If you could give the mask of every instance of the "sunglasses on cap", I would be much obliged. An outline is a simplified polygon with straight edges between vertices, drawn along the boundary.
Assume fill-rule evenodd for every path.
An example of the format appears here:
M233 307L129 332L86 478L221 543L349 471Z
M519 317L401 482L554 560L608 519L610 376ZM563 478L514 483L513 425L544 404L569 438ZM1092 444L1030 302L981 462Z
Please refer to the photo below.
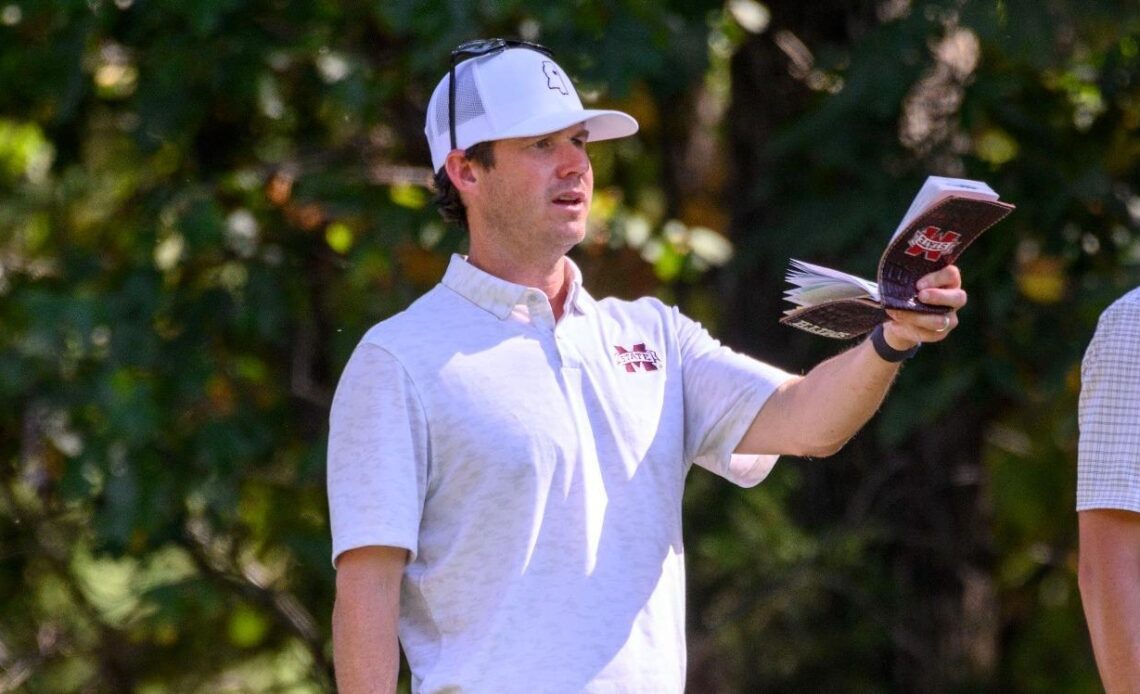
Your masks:
M448 107L450 138L450 143L453 150L457 148L457 141L455 119L456 82L455 68L461 62L467 59L489 55L511 48L524 48L536 51L548 57L554 57L551 50L539 44L525 41L499 38L477 39L462 43L450 52L451 59L449 73L449 100Z

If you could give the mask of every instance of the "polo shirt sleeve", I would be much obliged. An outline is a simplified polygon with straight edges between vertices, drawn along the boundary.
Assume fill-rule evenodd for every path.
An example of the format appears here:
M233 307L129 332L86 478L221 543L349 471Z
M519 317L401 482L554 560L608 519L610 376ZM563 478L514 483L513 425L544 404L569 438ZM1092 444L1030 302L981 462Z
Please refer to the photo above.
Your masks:
M428 428L425 413L411 378L395 357L382 347L363 341L350 358L341 376L331 408L327 466L327 486L333 547L332 555L334 566L339 555L349 549L374 545L398 547L409 550L413 559L417 552L417 539L426 491L428 460Z
M1079 402L1079 430L1077 493L1077 510L1116 509L1140 512L1140 295L1131 301L1118 301L1103 314L1082 363L1082 384Z
M682 360L685 421L684 443L686 459L741 486L748 487L756 485L766 477L778 459L778 455L738 455L733 453L762 406L779 385L790 378L792 374L727 348L711 337L701 325L674 309L674 317Z

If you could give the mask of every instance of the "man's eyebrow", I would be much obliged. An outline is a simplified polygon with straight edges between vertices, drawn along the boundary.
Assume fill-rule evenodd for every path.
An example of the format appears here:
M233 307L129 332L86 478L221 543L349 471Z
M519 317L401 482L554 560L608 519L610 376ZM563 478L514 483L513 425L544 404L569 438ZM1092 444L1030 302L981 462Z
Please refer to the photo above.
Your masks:
M571 137L578 138L588 139L590 134L587 128L583 127L574 133Z

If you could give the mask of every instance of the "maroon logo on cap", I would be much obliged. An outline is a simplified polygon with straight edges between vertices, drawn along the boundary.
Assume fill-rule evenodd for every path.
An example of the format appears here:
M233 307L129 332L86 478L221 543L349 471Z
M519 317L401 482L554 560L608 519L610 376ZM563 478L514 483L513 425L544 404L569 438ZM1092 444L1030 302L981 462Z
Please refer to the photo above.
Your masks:
M557 65L549 61L544 61L542 64L543 71L547 78L547 85L549 89L558 91L564 95L569 95L569 90L564 77Z
M937 227L929 226L924 229L917 231L910 241L910 245L906 251L907 256L917 256L924 253L927 261L933 262L938 261L943 254L949 254L959 245L960 233L952 231L943 231Z
M657 371L661 360L655 351L647 349L645 343L637 343L630 350L620 345L615 346L615 364L624 367L627 372L634 373L639 365L645 371Z

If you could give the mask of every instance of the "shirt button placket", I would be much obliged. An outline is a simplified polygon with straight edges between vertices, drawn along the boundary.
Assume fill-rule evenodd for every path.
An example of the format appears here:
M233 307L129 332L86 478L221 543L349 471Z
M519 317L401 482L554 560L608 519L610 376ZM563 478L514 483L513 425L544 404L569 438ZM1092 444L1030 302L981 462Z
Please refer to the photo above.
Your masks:
M556 325L554 331L556 344L562 359L563 367L579 369L581 366L581 360L577 349L573 341L568 332L572 318L568 316L564 316L562 322L558 325Z
M545 344L544 348L558 355L560 363L565 366L565 356L557 339L557 332L554 318L545 295L533 290L526 293L525 302L532 326L538 331L541 341Z

